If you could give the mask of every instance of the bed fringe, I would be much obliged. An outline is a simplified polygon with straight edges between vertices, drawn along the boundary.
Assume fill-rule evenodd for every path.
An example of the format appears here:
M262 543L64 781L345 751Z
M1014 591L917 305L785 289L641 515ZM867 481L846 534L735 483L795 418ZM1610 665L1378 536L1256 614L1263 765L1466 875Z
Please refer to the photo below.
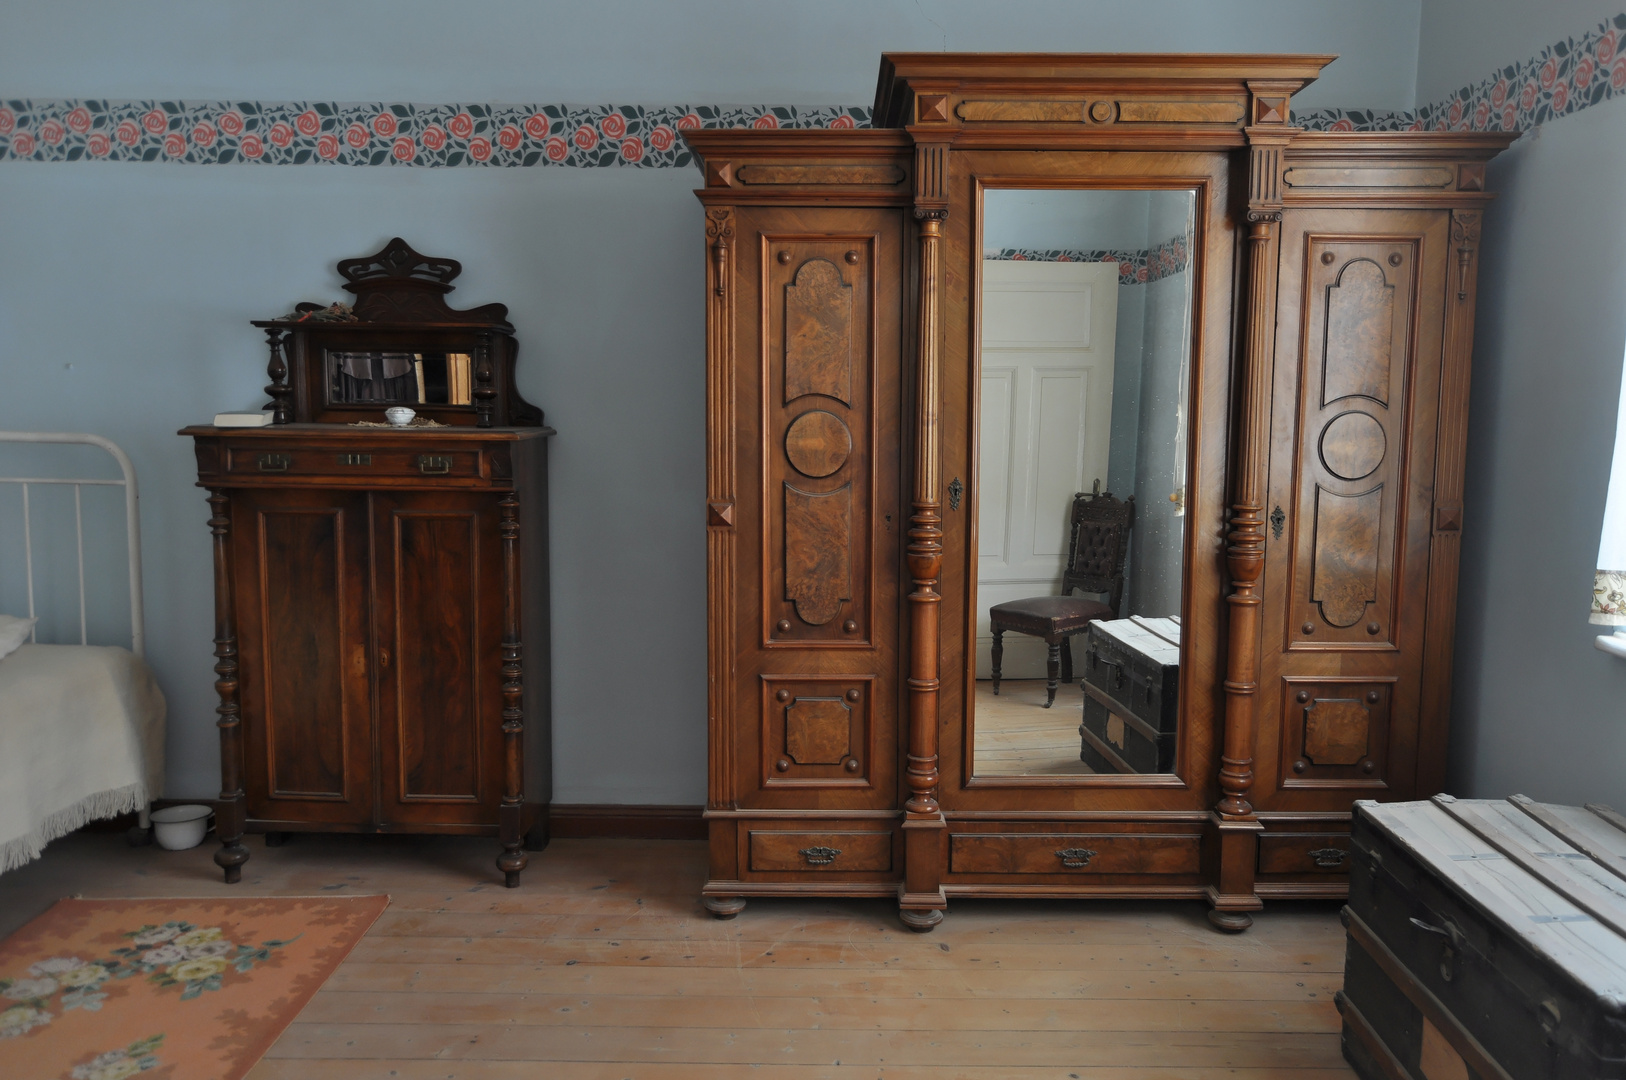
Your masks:
M145 783L139 782L127 786L96 793L48 816L33 830L23 836L0 843L0 874L16 869L39 857L48 843L80 828L92 821L139 811L148 805L149 799Z

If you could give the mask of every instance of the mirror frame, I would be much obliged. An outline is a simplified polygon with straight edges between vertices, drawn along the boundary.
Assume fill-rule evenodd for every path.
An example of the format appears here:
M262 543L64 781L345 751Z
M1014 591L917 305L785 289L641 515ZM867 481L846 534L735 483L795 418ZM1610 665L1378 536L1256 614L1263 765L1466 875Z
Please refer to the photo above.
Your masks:
M1230 405L1236 236L1230 198L1238 183L1235 156L1221 152L1077 154L1038 151L956 150L944 242L946 267L967 269L967 304L962 318L947 304L943 313L942 423L945 434L943 475L970 476L962 526L944 530L944 617L959 629L944 636L942 655L945 677L942 704L944 722L942 803L947 810L1010 811L1012 789L1034 789L1047 810L1123 810L1126 792L1143 792L1158 809L1206 812L1217 797L1219 729L1223 721L1224 529ZM1180 718L1174 772L1154 774L1073 775L988 775L975 772L975 671L980 434L981 316L984 201L987 190L1190 190L1196 194L1190 264L1193 275L1187 433L1187 509L1182 526ZM1056 795L1066 795L1072 806L1055 806Z

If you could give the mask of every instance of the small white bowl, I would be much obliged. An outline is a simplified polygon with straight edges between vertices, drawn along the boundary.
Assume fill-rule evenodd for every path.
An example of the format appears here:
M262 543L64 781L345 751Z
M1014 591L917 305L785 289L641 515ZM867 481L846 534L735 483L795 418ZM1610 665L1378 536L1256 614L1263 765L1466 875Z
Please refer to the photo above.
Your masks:
M211 808L203 805L190 804L170 807L155 811L150 816L154 827L155 839L160 846L168 850L186 850L199 845L203 840L207 831L209 817L213 812Z
M384 414L387 421L394 426L408 426L416 415L415 410L402 406L394 406L385 410Z

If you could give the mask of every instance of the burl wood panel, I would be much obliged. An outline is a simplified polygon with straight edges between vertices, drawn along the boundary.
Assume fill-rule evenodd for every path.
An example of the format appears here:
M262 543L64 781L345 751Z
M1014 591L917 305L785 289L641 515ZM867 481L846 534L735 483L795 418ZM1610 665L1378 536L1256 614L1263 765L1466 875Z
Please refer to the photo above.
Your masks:
M1383 489L1379 487L1352 497L1317 487L1316 496L1314 566L1310 600L1320 605L1321 617L1332 626L1342 628L1353 626L1376 600Z
M487 494L407 493L376 496L374 515L378 586L378 670L380 722L394 728L395 738L382 742L382 795L391 821L432 816L436 821L492 822L500 792L501 704L493 675L500 669L500 607L482 603L482 593L501 572L497 548L496 496Z
M239 639L245 794L249 816L294 821L360 825L372 820L370 695L368 690L367 507L365 495L328 491L239 491L232 495L233 530L230 536Z
M784 559L785 599L794 603L800 621L816 627L830 622L841 611L843 603L852 598L851 550L853 537L853 504L851 483L831 492L807 492L787 482L784 486Z
M766 474L763 638L773 643L819 643L842 646L864 642L870 635L874 507L874 281L875 237L815 237L795 234L763 237L763 387L772 395L763 401L762 465Z
M877 749L870 721L876 682L874 675L765 676L761 683L761 756L758 783L765 788L784 787L847 789L872 787L870 772Z
M830 698L798 698L785 708L785 740L786 752L793 763L800 765L838 765L849 755L852 730L852 710L840 697Z
M1369 258L1355 258L1344 264L1334 283L1326 286L1325 343L1323 353L1323 383L1321 401L1323 405L1350 396L1366 396L1386 406L1389 402L1391 348L1394 343L1395 286L1388 282L1380 265ZM1338 256L1330 247L1321 246L1321 254Z
M806 395L821 394L850 405L853 349L853 289L836 266L826 259L814 258L804 263L797 272L793 284L785 286L784 315L784 399L786 404Z
M761 872L819 871L884 872L891 869L893 844L891 831L753 831L749 835L749 865L751 870Z
M1339 766L1356 765L1366 756L1369 747L1371 711L1360 699L1315 699L1305 711L1304 756L1316 766L1335 765Z
M957 874L1182 874L1198 872L1200 860L1200 837L1196 835L1117 835L1057 833L1045 834L977 834L955 833L950 838L949 872Z
M1285 719L1282 734L1282 771L1285 787L1305 789L1347 787L1382 789L1388 784L1392 705L1397 687L1394 677L1290 677L1281 683L1281 714Z
M1304 411L1299 453L1302 509L1294 520L1300 558L1295 577L1300 600L1292 630L1294 642L1315 646L1329 642L1393 645L1394 579L1408 407L1408 383L1413 364L1412 313L1416 291L1417 239L1409 237L1387 239L1312 237L1306 249L1308 314L1303 361Z

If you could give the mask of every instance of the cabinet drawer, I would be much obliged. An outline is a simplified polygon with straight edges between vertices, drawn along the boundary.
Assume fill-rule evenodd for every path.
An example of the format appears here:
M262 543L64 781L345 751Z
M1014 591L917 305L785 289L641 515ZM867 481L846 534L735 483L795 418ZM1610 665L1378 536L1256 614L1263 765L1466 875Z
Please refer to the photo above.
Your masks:
M891 870L893 839L892 831L751 831L749 838L750 870L755 871L780 871L885 872Z
M1123 834L1011 834L967 833L950 836L950 872L960 874L1167 874L1198 873L1200 866L1200 839L1199 835Z
M226 468L228 474L236 476L308 476L377 478L436 477L469 479L481 477L480 451L467 449L347 449L312 447L308 445L277 446L258 443L251 445L228 446Z
M1334 874L1347 873L1349 869L1351 840L1347 833L1287 833L1261 836L1259 840L1258 869L1261 874Z

